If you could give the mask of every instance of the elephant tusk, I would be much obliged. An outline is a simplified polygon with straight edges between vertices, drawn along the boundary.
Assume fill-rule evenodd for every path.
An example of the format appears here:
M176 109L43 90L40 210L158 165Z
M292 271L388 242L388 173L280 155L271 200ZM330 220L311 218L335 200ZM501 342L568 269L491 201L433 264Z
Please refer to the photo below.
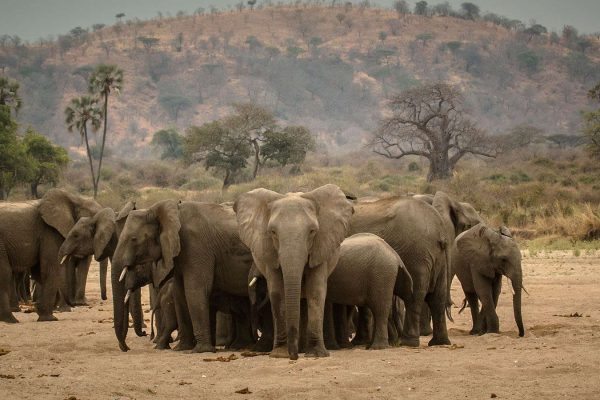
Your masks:
M129 300L130 296L132 292L131 289L129 289L126 294L124 301L124 304L127 304Z
M60 263L60 264L64 264L67 259L70 256L68 255L64 255L61 260Z
M122 272L121 273L119 278L119 282L122 282L125 277L127 272L127 268L123 268Z
M529 294L525 287L523 286L521 287L524 292L529 296Z
M257 281L257 277L253 277L249 284L249 287L255 286L254 285L256 282Z

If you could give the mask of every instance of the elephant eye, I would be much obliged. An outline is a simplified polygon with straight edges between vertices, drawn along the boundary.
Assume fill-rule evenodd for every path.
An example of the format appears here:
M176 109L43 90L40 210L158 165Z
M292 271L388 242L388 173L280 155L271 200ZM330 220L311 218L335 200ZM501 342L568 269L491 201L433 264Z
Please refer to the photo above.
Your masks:
M131 239L131 241L136 242L137 241L137 237L135 236L134 235Z

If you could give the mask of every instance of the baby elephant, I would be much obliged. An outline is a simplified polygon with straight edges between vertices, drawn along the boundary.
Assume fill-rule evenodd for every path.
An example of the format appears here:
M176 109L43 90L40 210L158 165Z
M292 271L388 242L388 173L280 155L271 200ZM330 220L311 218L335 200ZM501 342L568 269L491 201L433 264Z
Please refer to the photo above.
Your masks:
M499 333L499 320L495 310L501 290L502 276L508 277L512 284L514 317L518 328L519 336L524 336L524 329L521 310L521 293L524 289L522 279L521 253L508 228L503 227L493 230L482 222L459 235L455 241L457 250L453 255L453 268L460 282L466 297L463 310L467 301L471 310L473 322L472 334ZM482 304L482 308L479 312L478 299Z
M362 233L351 236L343 241L340 248L340 257L336 267L328 279L327 292L327 302L336 305L359 306L367 306L373 314L374 323L372 340L368 348L373 349L381 349L389 347L388 338L388 320L392 306L394 294L405 300L411 300L413 283L411 277L404 264L396 252L379 236L367 233Z

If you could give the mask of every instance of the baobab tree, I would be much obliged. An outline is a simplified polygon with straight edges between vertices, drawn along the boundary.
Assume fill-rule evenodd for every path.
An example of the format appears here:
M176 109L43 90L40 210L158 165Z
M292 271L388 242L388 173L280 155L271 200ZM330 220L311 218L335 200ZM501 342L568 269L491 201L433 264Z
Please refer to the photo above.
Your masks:
M391 98L388 105L391 113L380 121L380 126L373 135L370 145L374 152L388 158L398 159L411 155L428 158L430 165L427 181L450 178L458 161L467 154L495 157L497 153L496 144L467 117L464 107L464 98L456 87L445 83L437 82L409 89Z

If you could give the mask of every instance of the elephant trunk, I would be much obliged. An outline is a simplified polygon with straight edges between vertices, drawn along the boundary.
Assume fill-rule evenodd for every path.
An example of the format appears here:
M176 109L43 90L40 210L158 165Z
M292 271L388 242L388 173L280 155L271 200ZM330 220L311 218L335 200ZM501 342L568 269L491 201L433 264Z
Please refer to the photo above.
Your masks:
M130 350L126 343L126 339L128 327L128 305L124 304L125 295L126 293L125 282L120 282L119 280L122 268L117 268L115 263L112 263L111 270L111 281L113 296L113 312L115 333L119 343L119 348L124 352Z
M284 287L285 309L288 351L291 360L296 360L298 357L299 342L301 289L303 272L308 258L308 254L297 254L302 251L292 251L291 254L280 253L280 264L282 271Z
M521 275L519 274L515 279L511 279L512 286L513 290L513 308L515 321L518 328L520 338L523 337L525 333L522 317L521 307L522 289L523 288Z
M107 289L106 284L107 280L108 264L108 259L103 259L105 260L100 261L99 266L100 264L100 277L101 299L103 300L107 300Z

